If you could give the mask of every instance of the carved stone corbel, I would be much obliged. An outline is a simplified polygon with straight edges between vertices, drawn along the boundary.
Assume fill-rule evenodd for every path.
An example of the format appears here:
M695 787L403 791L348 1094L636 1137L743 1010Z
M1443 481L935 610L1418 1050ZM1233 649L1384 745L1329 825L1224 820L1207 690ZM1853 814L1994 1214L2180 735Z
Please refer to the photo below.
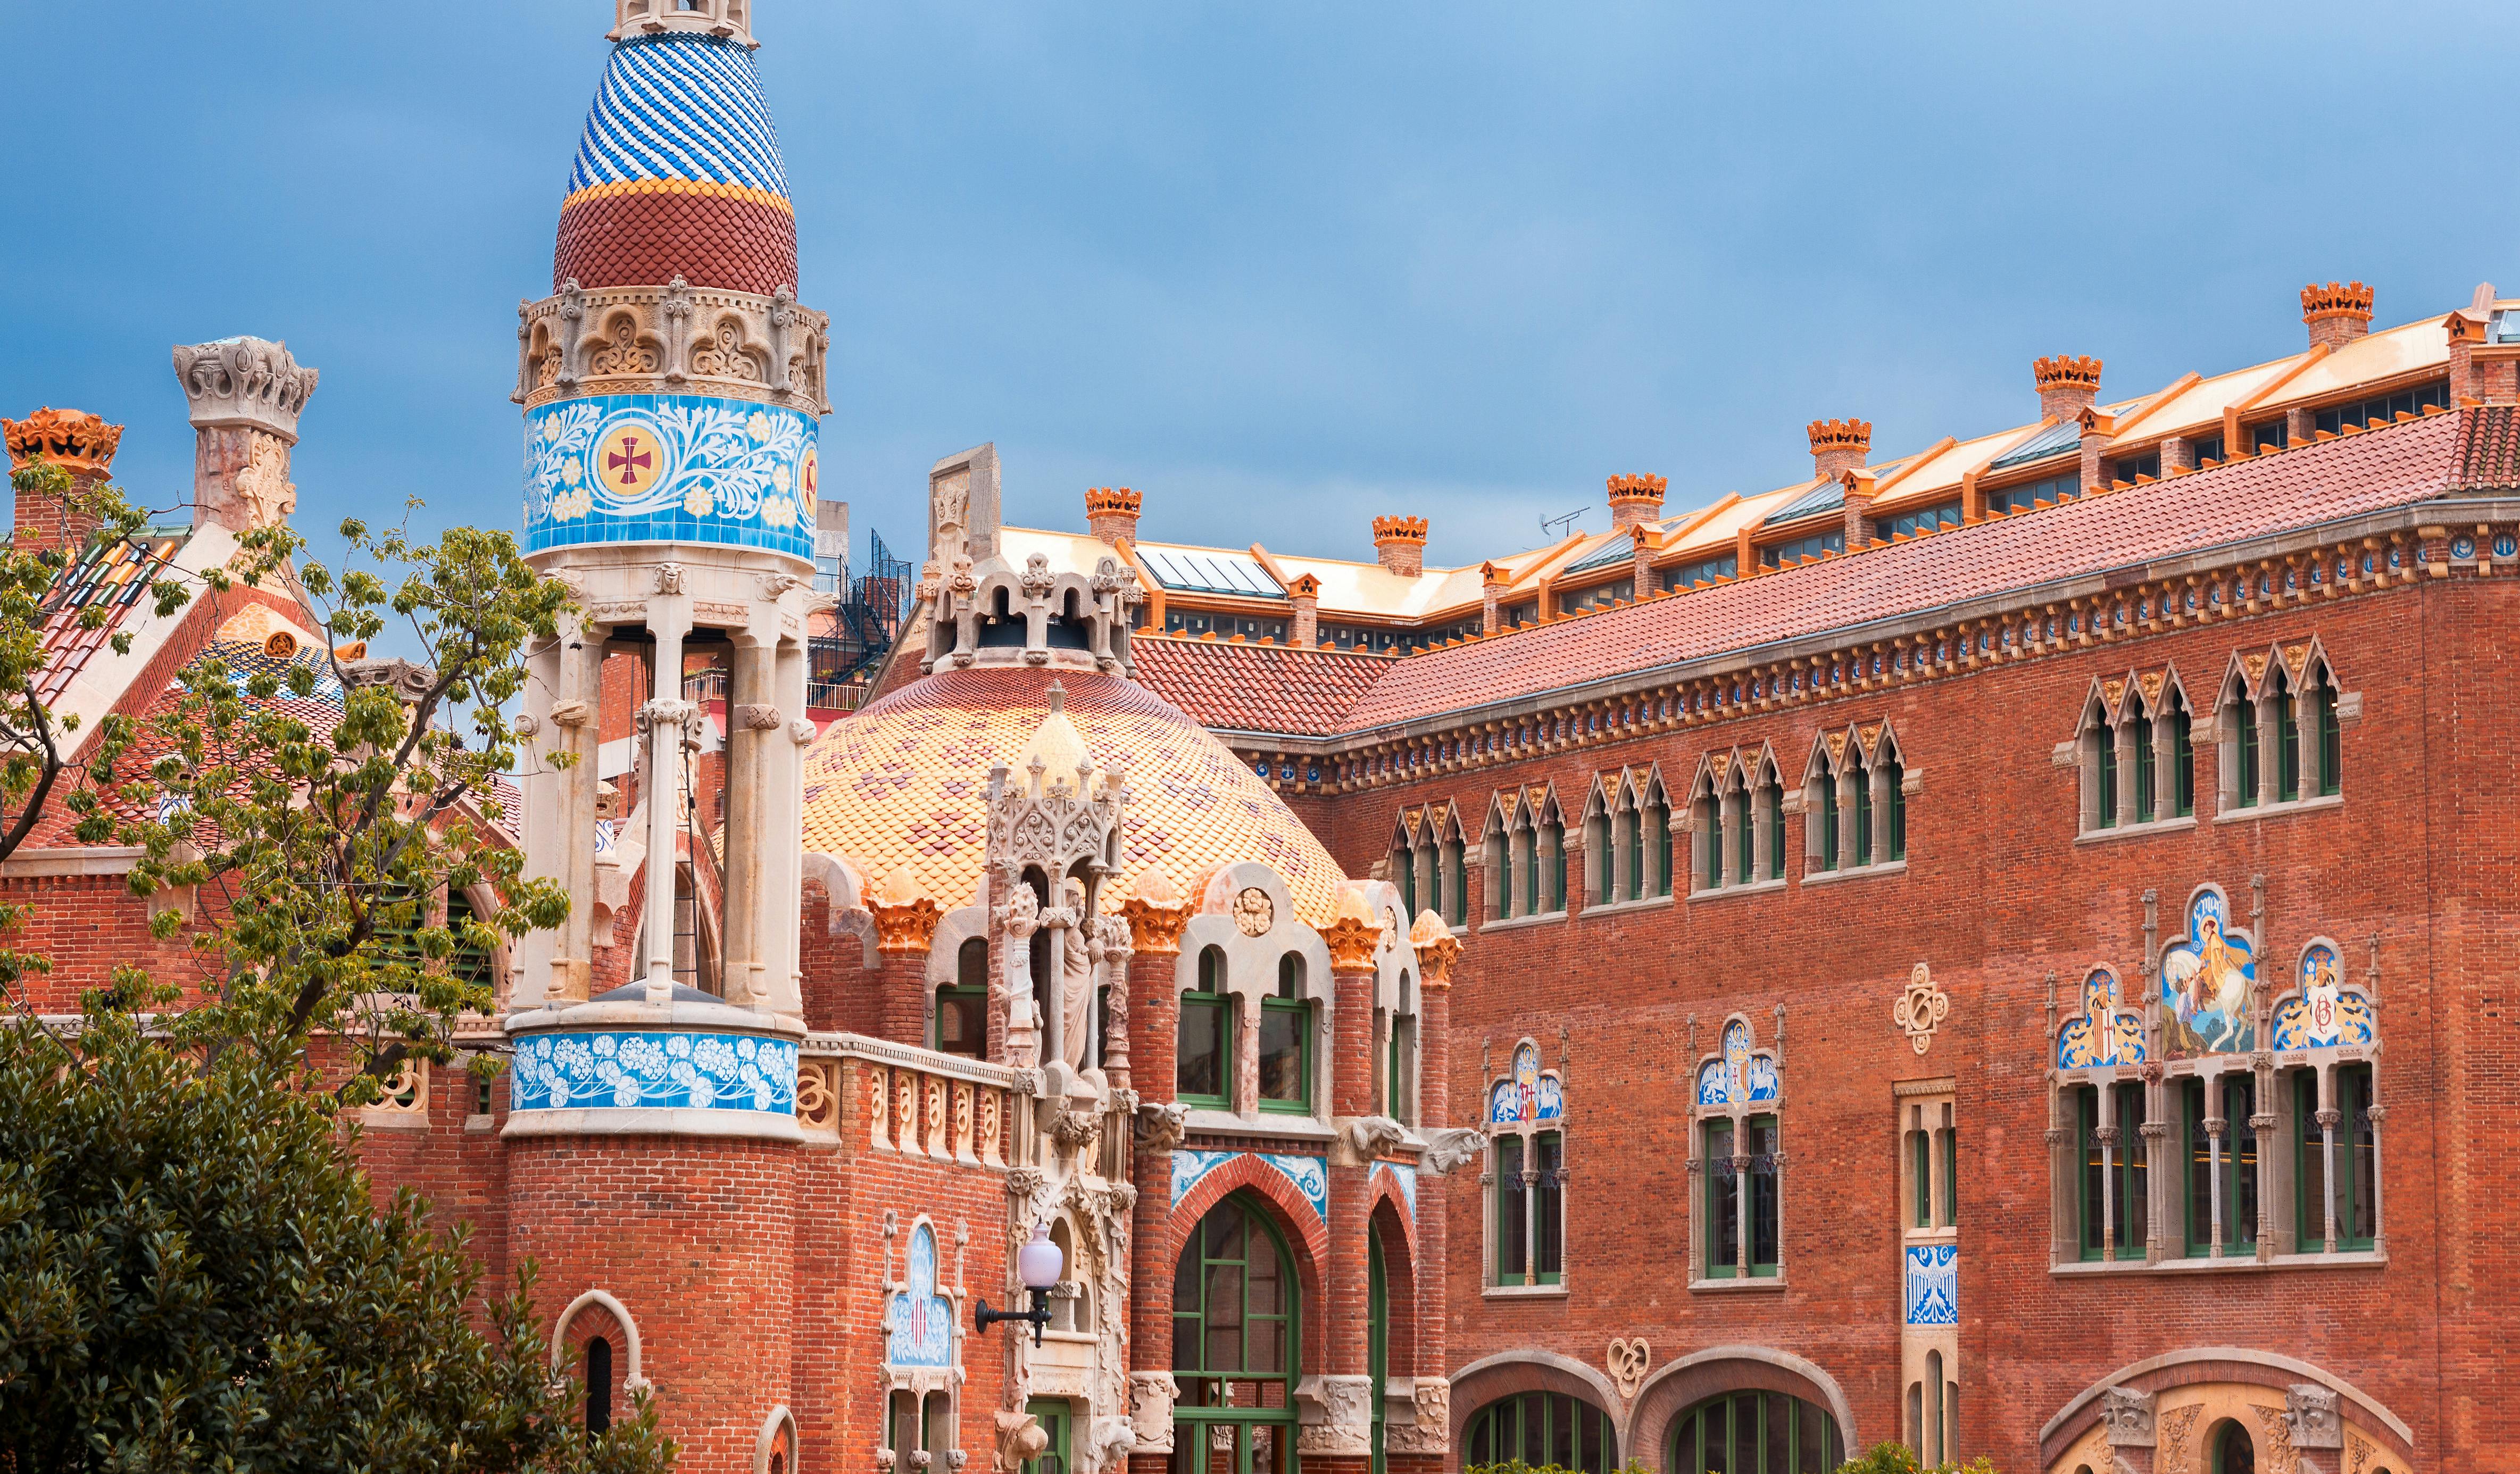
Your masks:
M660 300L658 311L664 331L665 353L662 378L669 383L682 383L688 377L689 333L694 304L687 280L677 273Z

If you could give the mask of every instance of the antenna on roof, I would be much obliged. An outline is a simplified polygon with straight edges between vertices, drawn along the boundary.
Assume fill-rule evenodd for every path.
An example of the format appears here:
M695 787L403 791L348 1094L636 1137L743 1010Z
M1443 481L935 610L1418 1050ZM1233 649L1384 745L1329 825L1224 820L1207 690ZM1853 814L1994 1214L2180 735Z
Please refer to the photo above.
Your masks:
M1588 507L1553 518L1544 517L1540 523L1546 536L1552 538L1560 536L1590 511Z

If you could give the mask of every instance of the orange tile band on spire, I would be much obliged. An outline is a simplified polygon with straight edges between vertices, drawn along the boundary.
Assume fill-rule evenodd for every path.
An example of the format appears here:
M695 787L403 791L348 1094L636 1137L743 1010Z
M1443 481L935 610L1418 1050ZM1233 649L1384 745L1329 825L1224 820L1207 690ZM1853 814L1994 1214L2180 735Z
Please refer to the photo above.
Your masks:
M21 469L39 459L73 474L108 474L123 429L91 413L44 407L22 421L0 420L0 425L13 466Z
M2091 356L2060 355L2034 360L2034 376L2037 387L2043 390L2060 386L2084 387L2096 391L2101 380L2102 359Z
M2374 290L2360 281L2348 283L2310 284L2301 290L2300 297L2305 323L2330 317L2349 317L2367 323L2373 313Z
M1807 426L1810 449L1816 454L1823 451L1845 449L1868 451L1872 429L1872 424L1854 418L1814 420Z
M767 206L793 216L792 201L772 191L718 182L672 179L636 179L605 182L577 190L563 197L562 209L579 202L656 194L700 196Z
M1374 539L1378 544L1387 541L1412 542L1421 544L1426 541L1429 523L1424 516L1377 516L1372 523Z

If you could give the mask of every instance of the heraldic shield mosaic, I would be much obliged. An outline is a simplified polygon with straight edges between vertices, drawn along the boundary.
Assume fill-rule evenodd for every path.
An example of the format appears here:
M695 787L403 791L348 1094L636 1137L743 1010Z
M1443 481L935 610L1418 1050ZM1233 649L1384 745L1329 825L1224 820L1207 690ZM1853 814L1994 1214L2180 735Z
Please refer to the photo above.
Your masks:
M1699 1106L1755 1103L1777 1099L1780 1093L1780 1080L1773 1051L1752 1049L1749 1026L1736 1018L1725 1027L1718 1057L1705 1061L1700 1067L1697 1099Z
M2161 999L2166 1036L2175 1054L2247 1053L2256 1048L2252 1007L2255 980L2255 951L2248 937L2228 926L2228 902L2218 889L2200 888L2188 906L2186 938L2163 951L2161 969Z
M909 1237L906 1282L892 1294L886 1317L886 1362L893 1367L944 1368L952 1364L953 1311L950 1299L939 1291L938 1244L931 1226L921 1222Z
M2273 1048L2286 1051L2328 1047L2369 1045L2375 1042L2373 1005L2362 991L2342 984L2340 960L2333 945L2317 941L2305 950L2300 964L2297 993L2277 1005L2272 1020Z
M2141 1013L2124 1007L2120 979L2112 968L2101 966L2092 968L2083 983L2083 1013L2068 1019L2058 1031L2056 1064L2059 1069L2078 1069L2108 1065L2141 1063L2146 1058Z
M535 411L528 418L524 503L527 551L594 543L667 542L731 544L811 558L819 477L818 429L810 416L785 407L698 395L623 394L565 400Z
M1515 1050L1510 1077L1496 1082L1491 1091L1488 1119L1490 1125L1515 1125L1558 1120L1564 1115L1563 1088L1557 1073L1541 1069L1539 1049L1527 1040Z

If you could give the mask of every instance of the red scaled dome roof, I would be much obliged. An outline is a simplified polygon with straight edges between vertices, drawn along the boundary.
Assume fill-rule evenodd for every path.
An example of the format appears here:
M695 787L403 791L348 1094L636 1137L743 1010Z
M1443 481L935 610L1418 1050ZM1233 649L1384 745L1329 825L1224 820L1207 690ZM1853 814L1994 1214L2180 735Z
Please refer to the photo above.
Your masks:
M804 777L803 847L859 863L871 883L905 864L923 889L947 909L968 903L978 891L984 848L985 795L991 765L1015 760L1050 712L1049 688L1055 678L1065 692L1064 709L1099 769L1124 760L1128 802L1120 876L1103 891L1103 909L1115 909L1141 875L1159 864L1184 885L1215 866L1250 859L1270 864L1287 882L1298 917L1317 927L1328 923L1343 875L1325 848L1273 791L1203 727L1132 680L1101 674L1025 668L973 668L927 675L834 724L807 753Z
M573 280L585 288L665 285L680 275L689 285L763 294L796 287L795 224L776 136L748 48L711 35L669 33L628 39L615 46L589 115L562 213L555 255L554 290Z

